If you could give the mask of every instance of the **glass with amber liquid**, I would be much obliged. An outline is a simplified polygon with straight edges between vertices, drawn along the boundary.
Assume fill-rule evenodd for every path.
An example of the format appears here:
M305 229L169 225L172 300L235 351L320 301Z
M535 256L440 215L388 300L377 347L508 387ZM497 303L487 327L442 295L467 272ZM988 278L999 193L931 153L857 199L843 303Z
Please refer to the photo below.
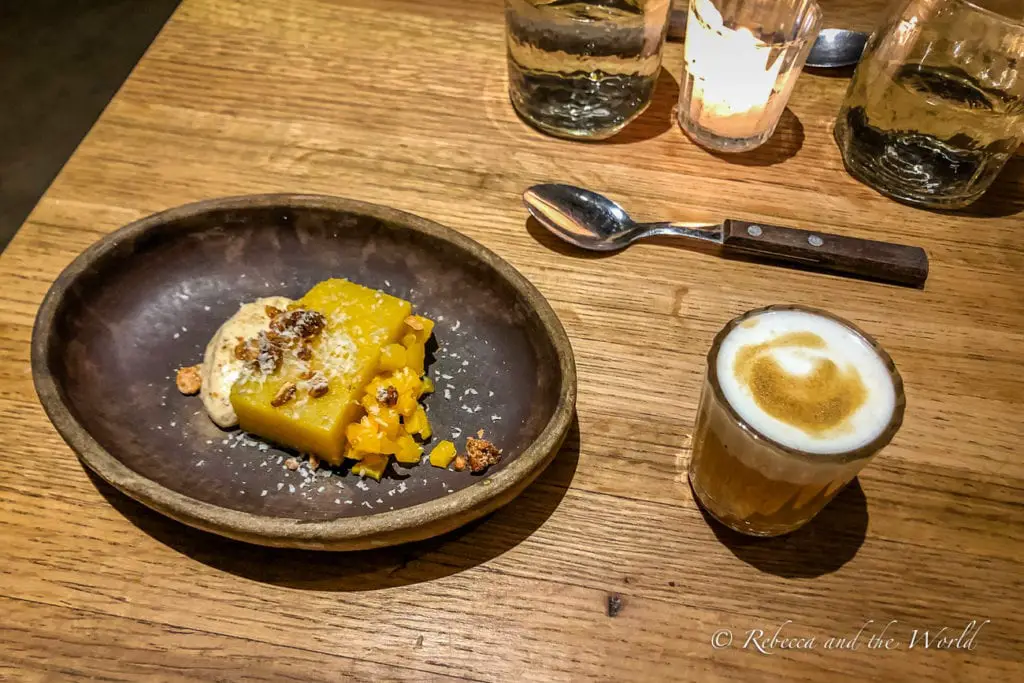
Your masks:
M808 522L892 439L902 423L905 404L902 380L889 355L870 337L851 323L818 309L788 305L755 309L731 321L719 332L708 355L708 366L694 433L688 477L699 504L719 521L739 532L757 536L773 536L788 533Z
M852 80L833 132L850 175L892 198L916 206L947 209L964 207L981 197L1024 139L1024 0L906 0L895 5L889 21L872 36Z

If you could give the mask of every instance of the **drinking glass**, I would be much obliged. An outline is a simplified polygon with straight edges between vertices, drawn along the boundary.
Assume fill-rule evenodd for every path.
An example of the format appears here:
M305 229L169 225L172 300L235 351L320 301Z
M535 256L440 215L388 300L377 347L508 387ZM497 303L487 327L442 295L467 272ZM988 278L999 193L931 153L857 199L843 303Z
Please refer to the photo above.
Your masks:
M822 12L814 0L690 0L685 36L684 59L677 114L680 125L688 136L703 147L722 152L743 152L756 148L768 140L774 132L820 27Z
M892 199L917 206L952 209L968 205L983 194L1024 138L1024 4L1022 0L906 0L896 5L889 19L871 38L850 85L833 131L849 174ZM1014 13L1007 17L992 10Z
M613 135L642 113L650 103L661 66L661 55L672 0L505 0L509 93L512 104L523 119L543 132L565 138L603 139Z
M707 368L693 436L692 453L688 470L689 480L698 503L715 519L741 533L757 536L774 536L791 532L811 520L895 435L902 423L905 405L902 379L888 354L869 336L847 321L817 309L793 305L776 305L750 311L730 321L716 336L707 357ZM718 355L724 340L736 328L765 313L795 311L828 318L847 328L876 354L886 369L894 394L893 409L883 429L869 444L843 452L811 453L788 447L764 435L742 417L723 392L718 371Z

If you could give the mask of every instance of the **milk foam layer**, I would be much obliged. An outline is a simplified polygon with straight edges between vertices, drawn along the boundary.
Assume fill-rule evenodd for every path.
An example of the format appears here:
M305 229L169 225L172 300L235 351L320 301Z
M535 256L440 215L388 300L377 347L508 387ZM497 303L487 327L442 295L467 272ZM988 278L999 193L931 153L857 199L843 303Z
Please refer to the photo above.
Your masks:
M790 448L816 454L842 453L867 445L886 429L895 408L895 391L887 367L868 342L847 327L829 318L802 311L767 311L746 320L731 331L720 346L716 364L718 379L726 400L749 425L765 436ZM800 410L792 410L793 419L786 418L793 404L782 401L774 403L763 387L801 388L811 384L809 395L815 395L812 380L823 374L822 368L834 371L829 376L837 379L821 395L825 400L810 406L810 414L817 416L831 411L838 416L834 424L827 422L820 429L801 420ZM768 368L771 372L751 372L751 358L758 359L757 368Z

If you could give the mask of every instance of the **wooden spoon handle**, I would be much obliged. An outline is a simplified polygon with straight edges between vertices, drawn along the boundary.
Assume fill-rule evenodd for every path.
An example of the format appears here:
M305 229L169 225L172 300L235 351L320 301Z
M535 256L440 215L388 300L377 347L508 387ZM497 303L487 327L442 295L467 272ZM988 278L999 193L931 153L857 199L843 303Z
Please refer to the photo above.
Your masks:
M802 265L818 270L849 274L915 287L923 287L928 275L928 257L924 250L918 247L783 227L732 219L727 219L723 225L723 251L763 256L780 261Z

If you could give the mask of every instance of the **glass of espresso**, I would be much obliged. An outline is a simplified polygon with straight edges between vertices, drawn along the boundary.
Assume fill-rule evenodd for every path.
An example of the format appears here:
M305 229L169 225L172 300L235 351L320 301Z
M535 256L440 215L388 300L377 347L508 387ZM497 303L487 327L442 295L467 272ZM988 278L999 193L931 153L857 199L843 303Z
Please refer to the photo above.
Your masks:
M956 209L970 204L985 192L1024 138L1024 0L906 0L896 4L889 20L874 33L855 72L833 131L849 174L883 194L904 203L927 208Z
M612 136L643 112L650 103L660 71L662 49L668 25L671 0L505 0L509 94L514 108L523 119L543 132L564 138L603 139Z
M694 435L688 478L699 504L716 519L738 532L758 536L775 536L793 531L812 519L893 437L902 423L905 404L902 380L891 358L872 338L847 321L820 310L794 305L776 305L751 311L729 322L716 336L707 357L707 368Z

